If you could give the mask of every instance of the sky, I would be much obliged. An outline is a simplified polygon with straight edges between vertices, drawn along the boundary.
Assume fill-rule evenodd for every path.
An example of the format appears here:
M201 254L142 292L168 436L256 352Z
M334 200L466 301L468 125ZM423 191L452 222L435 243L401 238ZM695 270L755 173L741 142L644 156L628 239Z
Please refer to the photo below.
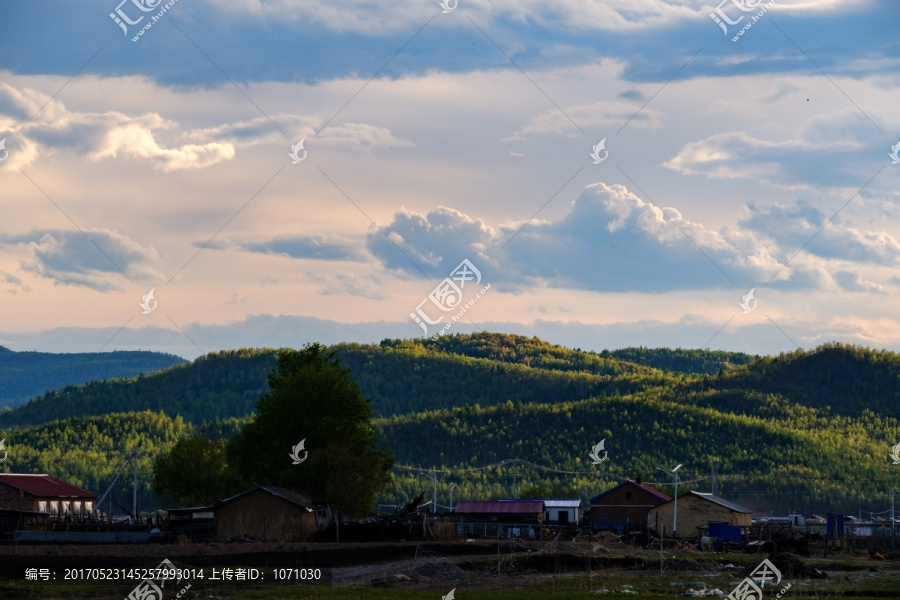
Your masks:
M895 0L558 0L443 0L353 1L164 0L3 2L0 10L0 343L14 350L81 352L144 349L193 357L228 348L359 342L490 330L537 337L570 347L597 351L631 346L704 348L772 355L835 341L900 351L897 295L900 289L900 6Z

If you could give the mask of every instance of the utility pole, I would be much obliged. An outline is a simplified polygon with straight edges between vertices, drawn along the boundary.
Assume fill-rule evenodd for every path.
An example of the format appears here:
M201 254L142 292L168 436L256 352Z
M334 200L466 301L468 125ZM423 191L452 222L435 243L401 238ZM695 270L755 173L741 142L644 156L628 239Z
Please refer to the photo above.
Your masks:
M433 489L433 508L432 513L435 514L437 509L437 472L432 472L430 476L424 473L419 473L421 476L432 479L434 488Z
M892 551L895 547L895 495L897 491L896 486L890 490L891 496L891 523Z
M512 493L513 498L517 498L517 472L514 467L513 472L513 486L512 490L513 494Z
M453 490L458 487L457 484L454 483L449 486L449 495L450 497L449 508L452 513L454 509L453 504Z
M137 482L138 484L137 475L138 471L137 452L137 448L132 452L133 468L133 501L132 524L136 526L138 519L137 496Z
M712 493L714 496L718 496L718 479L717 462L714 460L712 463L712 470L713 468L712 477Z
M674 511L673 522L673 531L672 529L673 539L677 538L677 510L678 488L680 478L676 471L681 468L682 464L678 464L671 472L658 467L656 469L673 477L675 481Z

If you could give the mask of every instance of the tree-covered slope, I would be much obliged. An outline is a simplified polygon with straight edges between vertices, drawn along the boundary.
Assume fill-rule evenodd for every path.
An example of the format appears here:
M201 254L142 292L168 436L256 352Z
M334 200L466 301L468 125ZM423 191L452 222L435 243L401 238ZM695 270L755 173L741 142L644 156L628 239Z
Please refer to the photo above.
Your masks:
M118 378L130 378L142 373L147 374L188 362L177 356L165 353L142 351L124 351L96 353L59 354L27 351L18 353L0 345L0 406L14 406L25 403L31 398L48 391L89 382Z
M487 406L510 400L520 402L564 402L605 394L624 394L672 381L672 377L652 368L549 345L539 340L494 334L444 338L436 342L388 341L378 345L342 344L332 347L367 396L372 398L377 416L411 413L468 404ZM245 349L213 353L187 364L147 376L70 386L39 397L16 409L0 415L0 427L34 424L68 416L142 410L163 411L197 424L216 419L241 418L251 413L259 396L268 389L266 377L275 364L274 349Z
M431 485L418 473L439 469L439 504L447 506L449 484L456 483L456 500L554 493L592 498L613 480L640 476L671 494L671 486L653 468L683 463L684 489L710 490L711 461L717 464L721 494L760 512L793 508L808 512L885 510L898 473L887 457L890 446L900 442L897 354L832 344L811 351L787 354L701 376L661 371L631 362L552 347L541 357L541 340L489 334L422 342L387 341L379 345L344 344L334 347L365 395L373 398L387 446L396 455L395 484L380 495L381 504L399 504ZM266 375L274 364L273 350L243 350L217 353L154 375L67 388L0 416L10 455L3 469L47 472L102 492L131 446L147 447L147 455L194 431L219 438L231 436L268 387ZM596 467L590 463L588 451L604 437L610 460ZM182 415L186 422L142 411L150 410ZM92 411L133 413L91 417L77 416Z
M0 427L40 424L51 420L83 415L100 415L119 412L162 411L174 416L179 415L188 421L198 424L216 419L247 415L252 411L260 395L268 389L266 375L274 365L274 351L264 349L224 351L208 354L192 362L149 375L132 378L93 382L79 386L72 385L40 396L13 410L0 414Z
M116 413L90 417L72 417L26 428L7 429L4 433L8 458L0 464L0 472L27 473L45 473L102 496L126 462L130 452L137 450L139 486L139 501L143 510L155 510L157 506L155 498L147 486L153 458L160 453L167 452L176 441L190 435L194 428L180 419L149 412L135 413ZM112 500L114 513L119 514L130 512L132 500L132 465L114 488ZM109 511L109 503L105 501L102 510Z
M722 370L727 370L759 360L761 356L735 352L731 352L716 350L707 350L656 348L631 347L617 350L600 352L601 357L610 357L623 361L627 361L663 370L689 374L715 374Z
M765 357L749 365L673 387L668 398L687 405L703 405L742 414L771 413L778 405L780 413L788 413L796 405L815 409L827 415L857 417L870 410L881 416L900 418L900 354L855 346L831 343L810 351L800 350L775 357Z
M867 509L882 511L897 470L888 461L889 440L900 440L900 421L867 413L856 418L826 416L800 406L778 416L737 414L699 406L687 406L662 399L660 389L623 397L611 397L550 405L509 403L485 409L466 407L381 420L387 445L395 452L397 464L413 468L397 470L396 487L385 494L382 503L395 504L429 487L418 474L421 470L440 469L439 493L445 500L448 485L456 483L456 499L485 499L511 496L514 477L520 493L534 487L547 489L556 486L586 500L601 491L601 474L608 470L607 481L639 477L651 482L656 481L671 495L670 480L654 471L656 466L670 467L682 462L683 490L711 491L709 477L713 461L718 465L720 494L759 512L792 508L814 511ZM587 453L603 438L610 460L599 466L592 465ZM509 458L524 461L488 467Z

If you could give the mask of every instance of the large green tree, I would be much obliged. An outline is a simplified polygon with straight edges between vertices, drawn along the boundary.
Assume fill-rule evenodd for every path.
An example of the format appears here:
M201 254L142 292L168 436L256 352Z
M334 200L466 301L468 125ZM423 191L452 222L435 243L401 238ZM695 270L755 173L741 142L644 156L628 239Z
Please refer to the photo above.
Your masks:
M237 492L241 487L239 479L228 463L225 441L195 436L176 443L169 453L158 457L154 462L152 486L158 496L174 500L182 506L210 506Z
M310 344L301 350L283 349L278 352L276 368L268 376L270 391L259 399L255 416L228 443L229 457L247 483L277 485L302 493L314 501L325 502L341 515L362 516L373 511L377 492L390 482L389 472L393 465L393 454L384 447L373 421L372 402L363 396L357 384L335 356L319 344ZM294 454L293 449L302 441L305 447ZM303 460L296 465L292 454Z

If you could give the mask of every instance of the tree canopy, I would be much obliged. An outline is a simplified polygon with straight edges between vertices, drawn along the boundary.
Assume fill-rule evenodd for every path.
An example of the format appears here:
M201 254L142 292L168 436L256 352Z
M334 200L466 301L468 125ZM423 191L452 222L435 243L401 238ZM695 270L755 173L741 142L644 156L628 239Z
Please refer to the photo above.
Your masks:
M300 350L284 349L278 352L276 368L268 376L270 390L259 399L255 415L228 443L229 458L247 484L272 484L294 490L314 500L328 503L337 512L350 516L366 515L373 510L377 493L390 481L389 471L393 465L393 454L384 448L372 418L373 412L371 401L363 397L358 385L334 355L319 344L311 344ZM292 451L302 441L306 447L297 452ZM301 462L292 458L293 453Z

